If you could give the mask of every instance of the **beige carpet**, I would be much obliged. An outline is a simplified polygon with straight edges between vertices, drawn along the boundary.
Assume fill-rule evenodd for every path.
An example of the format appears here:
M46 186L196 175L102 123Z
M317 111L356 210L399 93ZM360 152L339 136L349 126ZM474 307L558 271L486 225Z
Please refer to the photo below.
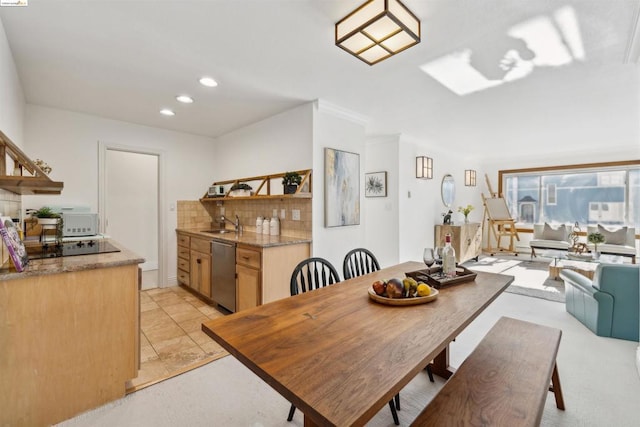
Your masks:
M549 260L531 260L526 256L511 256L507 257L487 256L481 256L477 262L471 260L462 264L472 270L511 275L515 277L514 282L504 291L512 293L545 299L550 301L565 302L564 283L562 280L558 280L550 279L548 270Z

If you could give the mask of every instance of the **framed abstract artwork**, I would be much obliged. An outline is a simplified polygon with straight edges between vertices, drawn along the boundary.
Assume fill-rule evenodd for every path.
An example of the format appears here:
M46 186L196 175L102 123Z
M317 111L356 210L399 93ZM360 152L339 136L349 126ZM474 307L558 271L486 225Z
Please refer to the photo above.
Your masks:
M365 197L387 197L387 171L382 172L374 172L365 174Z
M325 147L325 227L356 225L360 224L360 211L359 154Z

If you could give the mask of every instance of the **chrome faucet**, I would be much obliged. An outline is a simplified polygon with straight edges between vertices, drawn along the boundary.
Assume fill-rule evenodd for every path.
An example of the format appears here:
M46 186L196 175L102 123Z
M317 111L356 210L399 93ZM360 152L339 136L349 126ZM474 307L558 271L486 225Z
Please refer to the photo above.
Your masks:
M237 215L235 215L236 219L236 222L232 221L223 215L220 217L221 223L221 224L225 224L223 223L228 222L230 223L234 226L234 230L237 234L240 230L240 223L239 216Z

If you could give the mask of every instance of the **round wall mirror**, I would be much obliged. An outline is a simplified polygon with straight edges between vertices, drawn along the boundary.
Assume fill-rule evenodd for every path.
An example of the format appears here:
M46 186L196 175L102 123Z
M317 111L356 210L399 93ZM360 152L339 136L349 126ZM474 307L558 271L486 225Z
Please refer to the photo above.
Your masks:
M443 178L441 186L441 192L442 200L444 205L449 208L452 206L455 199L455 182L453 176L447 173Z

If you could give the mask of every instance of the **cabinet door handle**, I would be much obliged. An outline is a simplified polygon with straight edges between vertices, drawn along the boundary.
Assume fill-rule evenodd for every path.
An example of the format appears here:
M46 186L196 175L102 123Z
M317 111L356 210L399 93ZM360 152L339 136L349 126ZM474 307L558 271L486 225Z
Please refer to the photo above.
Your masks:
M201 264L201 259L197 259L196 263L197 262L199 264Z
M247 256L243 256L241 257L245 260L249 260L251 258Z

